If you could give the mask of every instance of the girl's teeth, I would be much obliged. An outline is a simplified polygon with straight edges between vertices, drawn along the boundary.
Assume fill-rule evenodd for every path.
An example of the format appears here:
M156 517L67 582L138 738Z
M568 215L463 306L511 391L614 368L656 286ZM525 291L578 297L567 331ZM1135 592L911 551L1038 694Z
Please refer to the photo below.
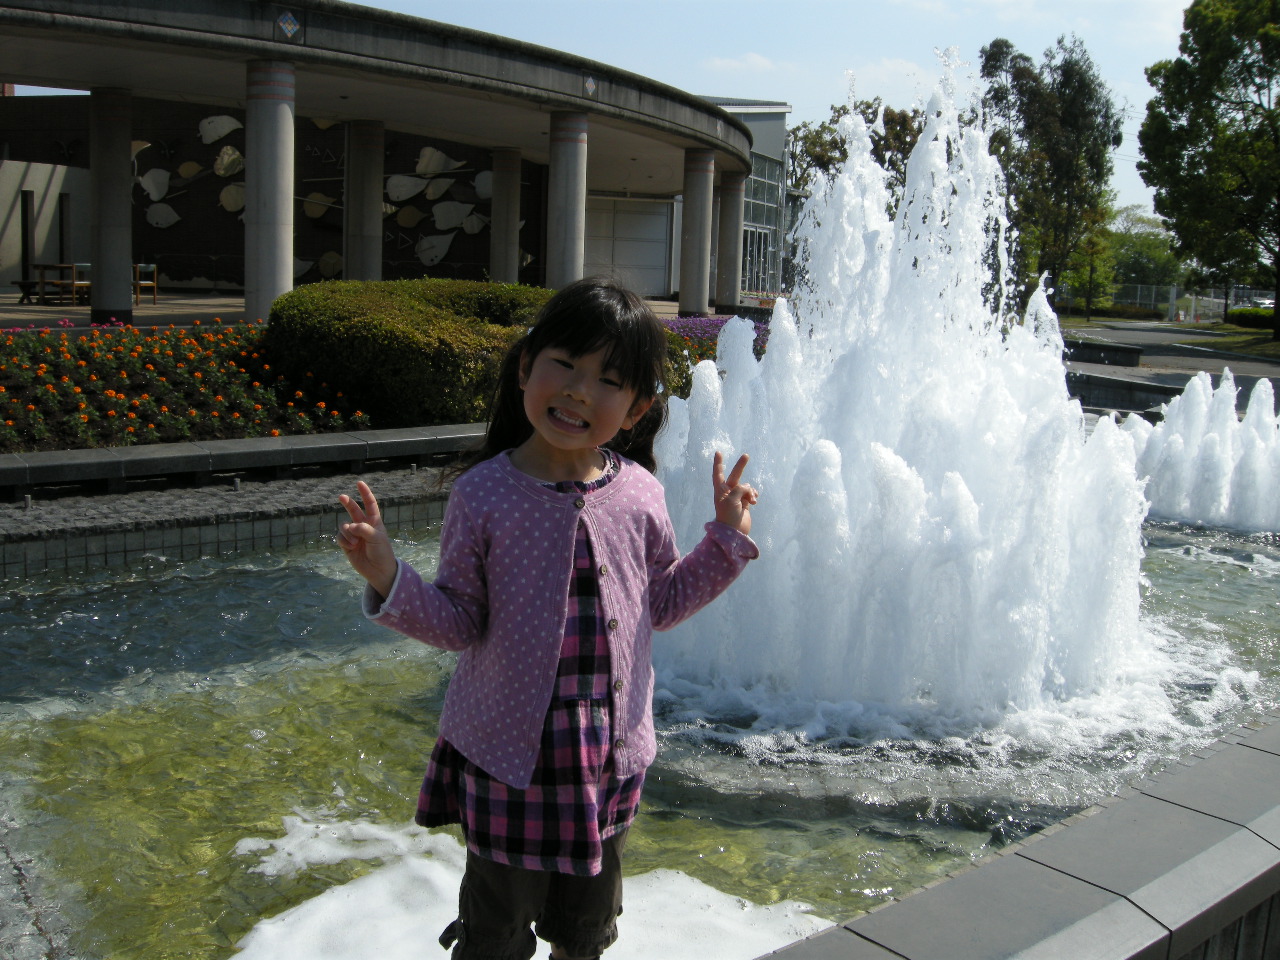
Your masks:
M558 419L570 424L581 427L586 425L585 421L579 420L568 416L557 410L552 410L552 414Z

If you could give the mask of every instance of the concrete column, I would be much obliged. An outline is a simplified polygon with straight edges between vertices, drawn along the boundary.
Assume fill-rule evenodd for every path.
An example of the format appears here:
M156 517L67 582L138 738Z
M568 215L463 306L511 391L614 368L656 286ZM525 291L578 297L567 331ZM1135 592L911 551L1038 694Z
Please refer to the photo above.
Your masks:
M685 156L679 296L679 310L682 315L705 315L709 313L710 284L710 266L714 177L714 152L703 149L686 149Z
M583 276L585 249L588 118L585 113L553 113L551 117L548 189L548 221L546 287L558 289Z
M498 149L493 152L490 253L490 280L501 283L519 283L519 237L521 190L521 152L516 149Z
M91 90L90 149L90 195L91 321L97 323L133 321L132 275L132 222L131 193L133 184L131 110L132 96L129 90L103 88Z
M383 217L385 126L381 121L360 120L348 122L346 132L345 171L343 214L343 279L376 281L382 279L383 243Z
M295 96L295 72L292 63L276 61L252 61L247 68L245 187L245 311L247 319L267 319L273 300L293 287L294 136Z
M740 301L745 187L747 175L724 173L719 190L720 202L718 229L718 248L716 288L716 305L738 306Z

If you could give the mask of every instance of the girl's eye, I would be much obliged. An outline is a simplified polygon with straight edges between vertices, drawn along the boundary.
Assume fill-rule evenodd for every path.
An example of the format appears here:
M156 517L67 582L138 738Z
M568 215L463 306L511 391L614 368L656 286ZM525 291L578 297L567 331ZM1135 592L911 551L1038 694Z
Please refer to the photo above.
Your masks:
M613 388L621 389L622 385L620 381L610 377L601 377L601 382Z
M572 363L563 358L553 356L552 361L566 369L572 369Z

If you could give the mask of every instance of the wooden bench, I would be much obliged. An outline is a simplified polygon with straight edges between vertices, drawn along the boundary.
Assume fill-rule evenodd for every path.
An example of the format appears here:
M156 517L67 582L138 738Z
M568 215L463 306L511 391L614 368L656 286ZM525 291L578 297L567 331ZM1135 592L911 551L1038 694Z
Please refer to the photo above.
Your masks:
M11 280L11 284L15 285L19 288L20 296L17 304L31 304L35 303L34 295L39 282L35 280Z

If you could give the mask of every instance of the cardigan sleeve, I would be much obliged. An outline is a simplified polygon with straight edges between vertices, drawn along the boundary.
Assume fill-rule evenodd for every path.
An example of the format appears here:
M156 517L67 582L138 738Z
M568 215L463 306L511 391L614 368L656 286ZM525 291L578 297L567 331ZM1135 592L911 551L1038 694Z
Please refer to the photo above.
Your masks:
M650 616L654 629L665 630L676 626L716 598L739 576L749 560L759 557L758 547L748 536L725 524L715 521L705 524L705 536L693 550L683 557L679 555L670 521L664 510L659 521L657 553L650 564L649 598Z
M487 588L484 572L484 546L482 532L471 516L461 496L450 498L440 538L440 563L434 582L427 582L405 561L399 560L397 574L388 596L381 600L371 587L366 587L363 605L365 617L420 641L447 650L461 650L478 640L485 631L488 613Z

